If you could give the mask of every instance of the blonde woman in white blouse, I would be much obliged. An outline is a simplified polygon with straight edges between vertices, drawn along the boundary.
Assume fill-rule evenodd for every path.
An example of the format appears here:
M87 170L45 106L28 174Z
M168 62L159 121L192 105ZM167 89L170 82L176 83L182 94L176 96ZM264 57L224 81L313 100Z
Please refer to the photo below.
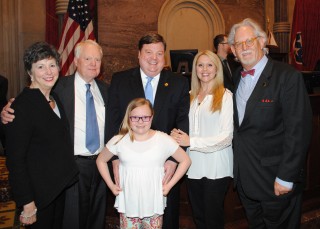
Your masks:
M181 130L176 129L172 130L171 135L181 146L189 146L189 155L192 161L192 164L187 173L187 187L196 227L201 229L224 228L224 200L230 180L233 176L233 153L232 149L233 127L233 104L232 93L223 86L223 72L221 62L218 56L211 51L205 50L197 54L193 63L191 90L191 100L189 116L190 127L189 136Z

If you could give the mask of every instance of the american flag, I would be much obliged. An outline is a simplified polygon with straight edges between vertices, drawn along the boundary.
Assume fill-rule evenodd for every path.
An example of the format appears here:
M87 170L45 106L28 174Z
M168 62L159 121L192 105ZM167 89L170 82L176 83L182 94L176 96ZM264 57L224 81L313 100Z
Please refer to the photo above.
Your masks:
M90 39L95 40L92 21L88 4L86 0L69 0L68 10L64 22L63 28L58 50L61 55L61 75L64 76L72 74L75 72L75 66L73 62L74 56L74 49L76 44L84 40Z

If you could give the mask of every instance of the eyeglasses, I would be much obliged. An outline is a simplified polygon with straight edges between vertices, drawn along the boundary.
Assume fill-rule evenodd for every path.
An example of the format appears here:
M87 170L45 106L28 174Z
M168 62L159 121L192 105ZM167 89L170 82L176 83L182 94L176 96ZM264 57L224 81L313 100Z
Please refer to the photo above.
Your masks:
M249 47L253 46L254 42L258 37L259 39L259 36L249 39L246 40L241 42L237 42L233 44L236 49L238 49L242 48L243 44L244 44L248 47Z
M132 122L139 122L141 120L144 122L148 122L150 121L152 116L131 116L129 117Z

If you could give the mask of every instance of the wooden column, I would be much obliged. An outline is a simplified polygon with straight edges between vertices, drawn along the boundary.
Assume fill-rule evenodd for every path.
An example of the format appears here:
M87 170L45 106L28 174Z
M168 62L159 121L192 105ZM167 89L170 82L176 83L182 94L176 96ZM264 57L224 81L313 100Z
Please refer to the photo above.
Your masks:
M286 62L288 62L289 44L290 26L290 22L289 24L288 19L287 0L275 0L274 5L275 22L273 26L273 30L276 41L278 44L280 51L280 53L286 53L284 60Z
M23 73L23 65L21 62L21 57L19 54L19 39L21 39L19 31L20 29L19 22L20 18L20 14L18 13L19 5L18 0L1 0L0 3L0 67L0 74L4 76L8 79L9 83L8 88L8 98L16 96L24 86Z
M68 7L69 0L56 0L56 13L58 17L58 29L59 33L58 34L60 38L60 36L62 31L63 23L64 16L67 11Z

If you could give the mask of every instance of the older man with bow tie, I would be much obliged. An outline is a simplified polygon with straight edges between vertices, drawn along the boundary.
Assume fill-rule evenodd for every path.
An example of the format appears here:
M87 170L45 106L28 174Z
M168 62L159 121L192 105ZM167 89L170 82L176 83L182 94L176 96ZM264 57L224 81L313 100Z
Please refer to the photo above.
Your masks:
M312 114L310 104L301 73L286 64L274 61L267 58L263 51L267 40L266 34L257 23L250 19L246 19L232 27L228 39L233 53L240 61L243 67L243 71L235 72L234 117L234 181L247 216L250 228L300 228L300 223L305 159L311 135Z

